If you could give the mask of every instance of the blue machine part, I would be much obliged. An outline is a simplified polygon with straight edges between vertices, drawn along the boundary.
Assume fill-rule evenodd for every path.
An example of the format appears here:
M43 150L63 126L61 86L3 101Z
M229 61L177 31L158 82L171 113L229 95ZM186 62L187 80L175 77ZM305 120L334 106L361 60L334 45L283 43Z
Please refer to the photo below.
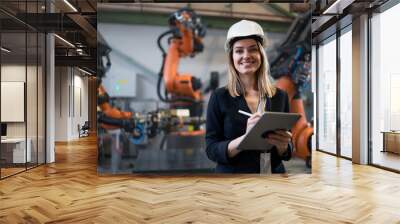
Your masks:
M129 136L128 138L133 144L137 145L142 144L145 138L145 128L143 123L137 123L135 126L135 132L138 133L138 136Z
M292 64L290 70L290 74L291 74L295 75L294 74L297 68L298 64L303 52L303 49L301 47L297 47L296 49L296 53Z

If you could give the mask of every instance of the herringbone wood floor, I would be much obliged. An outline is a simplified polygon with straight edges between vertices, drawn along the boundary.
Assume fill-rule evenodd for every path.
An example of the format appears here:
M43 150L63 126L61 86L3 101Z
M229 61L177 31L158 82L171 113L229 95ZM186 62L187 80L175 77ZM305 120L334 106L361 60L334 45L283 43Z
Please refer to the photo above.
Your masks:
M56 163L40 167L7 179L0 181L0 223L180 223L374 223L400 223L400 175L367 166L352 165L350 161L340 159L318 152L313 153L313 175L303 175L262 177L258 176L183 176L177 177L136 175L132 176L98 176L96 171L97 151L95 138L91 137L67 144L56 144Z

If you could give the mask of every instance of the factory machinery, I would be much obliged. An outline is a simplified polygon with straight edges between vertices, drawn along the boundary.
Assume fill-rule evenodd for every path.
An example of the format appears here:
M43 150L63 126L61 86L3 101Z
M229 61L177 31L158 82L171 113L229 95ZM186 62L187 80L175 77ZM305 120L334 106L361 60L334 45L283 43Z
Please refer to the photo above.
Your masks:
M275 50L275 55L270 62L271 74L276 82L276 86L286 91L289 97L290 112L301 114L301 118L296 124L291 131L293 135L292 139L295 150L294 155L305 160L307 167L311 167L311 138L313 134L313 127L308 121L305 113L303 95L305 91L310 91L311 67L311 11L297 17L292 24L288 31L285 39Z
M99 35L98 41L98 120L100 127L104 130L120 129L127 133L131 142L137 145L145 143L145 139L152 138L161 133L165 135L173 133L180 136L201 136L205 133L200 127L205 121L202 115L203 101L201 89L202 85L199 79L189 74L178 74L178 67L180 58L187 57L193 57L203 50L202 40L207 33L199 18L192 9L184 8L172 14L169 20L170 29L159 36L157 43L162 53L163 59L157 84L157 94L160 100L168 104L169 108L149 112L142 114L118 110L110 105L108 95L101 83L102 79L111 65L109 55L111 49ZM299 113L303 116L292 130L295 155L305 160L307 166L311 168L311 137L314 131L305 114L302 93L310 83L311 69L310 18L312 14L308 13L296 18L289 30L284 42L275 50L275 57L270 59L271 73L278 87L286 91L289 95L291 112ZM218 87L218 74L212 72L209 86L205 88L208 92ZM168 37L168 51L164 50L161 43L162 39ZM160 149L164 148L161 144Z
M137 144L144 144L146 139L153 138L161 133L165 136L172 133L181 136L199 136L204 135L204 131L199 127L206 122L202 116L203 102L201 89L202 85L201 80L189 74L178 74L179 59L185 57L193 57L203 50L202 38L205 36L206 31L199 18L192 9L184 8L172 14L169 20L170 29L160 35L157 41L158 46L162 52L163 60L162 66L160 70L157 88L157 93L161 101L168 104L170 108L147 112L146 114L135 113L128 111L122 111L114 107L110 103L110 99L105 89L101 83L111 65L109 54L112 50L102 37L98 35L98 120L100 128L104 131L116 130L120 129L127 133L132 143ZM218 87L218 74L212 72L210 82L205 92L212 90ZM168 37L168 43L169 47L167 53L162 46L161 41L164 37ZM162 82L164 82L164 93L162 87ZM161 144L160 148L164 148Z

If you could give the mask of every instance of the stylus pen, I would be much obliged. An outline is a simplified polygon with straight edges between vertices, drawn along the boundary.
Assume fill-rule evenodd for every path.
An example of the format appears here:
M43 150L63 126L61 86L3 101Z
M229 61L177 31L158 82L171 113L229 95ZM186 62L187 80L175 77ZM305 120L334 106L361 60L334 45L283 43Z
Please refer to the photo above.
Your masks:
M238 112L244 115L251 117L252 115L253 114L240 110L238 110Z

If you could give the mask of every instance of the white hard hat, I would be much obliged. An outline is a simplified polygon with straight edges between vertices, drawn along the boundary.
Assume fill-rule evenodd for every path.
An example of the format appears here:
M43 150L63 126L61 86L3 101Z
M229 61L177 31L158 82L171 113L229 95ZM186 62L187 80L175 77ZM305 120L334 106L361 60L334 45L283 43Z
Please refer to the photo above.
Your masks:
M225 51L228 51L230 46L230 41L235 38L241 37L254 36L259 37L263 46L265 46L266 42L266 40L262 27L257 23L253 21L247 20L241 20L230 27L227 34L227 38L225 44Z

